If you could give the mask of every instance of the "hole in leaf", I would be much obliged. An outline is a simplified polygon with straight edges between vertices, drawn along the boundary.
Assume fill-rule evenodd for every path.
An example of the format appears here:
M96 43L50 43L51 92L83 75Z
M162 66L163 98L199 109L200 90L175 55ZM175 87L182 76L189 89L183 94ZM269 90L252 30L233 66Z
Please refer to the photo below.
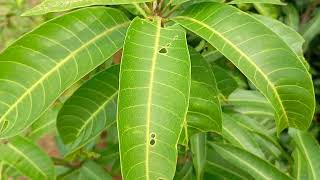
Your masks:
M150 137L151 135L151 138L155 138L156 137L155 133L151 133Z
M155 145L156 141L153 139L150 140L150 144L151 146Z
M162 48L158 51L160 52L158 53L165 54L168 52L166 48Z

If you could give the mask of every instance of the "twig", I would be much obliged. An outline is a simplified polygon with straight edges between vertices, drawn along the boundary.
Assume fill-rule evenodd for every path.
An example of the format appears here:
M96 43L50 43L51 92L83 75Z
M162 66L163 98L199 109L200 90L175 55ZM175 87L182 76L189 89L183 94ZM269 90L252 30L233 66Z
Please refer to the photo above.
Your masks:
M158 3L158 7L159 13L161 11L163 3L164 3L164 0L160 0L159 5Z
M177 5L175 6L169 11L167 15L164 16L164 18L167 18L171 16L175 11L176 10L181 6Z
M170 6L172 4L173 0L170 0L162 10L160 13L160 14L164 14Z
M83 162L71 163L70 162L60 158L55 157L51 157L51 158L55 165L63 166L68 167L73 169L80 168L82 166Z
M151 14L152 11L151 10L147 4L145 3L143 3L143 9L149 14Z
M307 22L309 19L310 21L310 17L314 10L316 9L317 5L318 5L320 4L320 0L316 0L311 4L310 4L305 12L301 17L301 21L303 24Z

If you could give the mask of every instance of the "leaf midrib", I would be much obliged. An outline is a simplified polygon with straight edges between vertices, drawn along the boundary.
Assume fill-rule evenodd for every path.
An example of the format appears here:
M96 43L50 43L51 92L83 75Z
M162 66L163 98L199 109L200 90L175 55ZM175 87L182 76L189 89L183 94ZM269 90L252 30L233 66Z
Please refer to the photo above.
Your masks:
M46 73L33 85L26 91L20 97L15 103L11 105L9 109L7 110L5 114L4 113L0 119L0 122L4 121L7 115L12 112L12 110L20 104L20 102L24 100L24 98L28 96L34 89L38 87L39 84L44 83L42 82L46 79L57 70L59 70L60 67L69 62L69 60L73 58L77 53L84 49L88 46L104 36L112 32L117 29L124 27L130 23L129 21L121 24L119 24L109 29L98 35L89 41L85 43L73 52L71 53L65 58L60 62L56 64L56 66Z
M156 27L155 44L154 50L151 62L152 62L150 79L149 84L150 85L148 93L147 112L147 120L146 125L147 123L146 130L146 179L148 180L150 179L149 174L149 148L148 143L150 140L149 136L150 132L151 111L152 101L154 75L156 66L156 63L158 55L158 50L160 46L161 25L161 19L159 18L155 18L155 21L157 25Z
M101 111L110 101L114 99L117 94L118 96L118 90L110 96L97 110L93 113L92 114L83 125L79 130L77 134L77 137L79 137L79 136L84 129L90 122L94 120L94 119L97 115L97 114L101 112Z
M278 101L280 105L280 108L283 113L284 114L287 125L290 125L289 122L288 116L283 105L280 97L276 89L276 88L269 79L258 66L255 65L249 56L248 56L240 49L227 39L220 33L208 25L202 22L192 18L183 16L178 16L177 19L185 19L193 22L203 26L209 30L216 34L221 38L227 43L231 46L245 58L246 58L251 65L255 67L260 74L267 82L270 87L274 93L276 98ZM220 50L219 52L223 54ZM269 101L270 101L268 98L266 99Z

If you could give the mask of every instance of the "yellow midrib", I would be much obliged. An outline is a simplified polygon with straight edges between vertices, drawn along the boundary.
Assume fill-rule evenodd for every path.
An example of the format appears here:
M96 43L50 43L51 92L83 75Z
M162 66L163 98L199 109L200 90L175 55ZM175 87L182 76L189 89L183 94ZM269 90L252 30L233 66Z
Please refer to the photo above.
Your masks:
M251 58L244 53L243 53L241 49L240 49L236 46L230 41L224 37L221 33L218 32L214 29L208 25L202 22L192 18L183 16L179 16L175 18L178 19L186 19L193 22L203 26L211 31L216 34L231 46L244 57L245 57L252 66L256 67L256 69L262 76L267 82L268 84L271 88L274 93L276 98L280 105L282 111L285 117L286 122L289 127L289 120L287 114L283 105L281 101L281 99L275 87L269 79L258 66L257 66L252 62ZM280 119L279 120L280 122Z
M150 137L150 127L151 115L152 97L153 86L154 76L156 64L157 57L160 44L161 26L161 19L157 17L156 16L155 20L157 24L157 28L155 38L155 43L154 50L152 58L152 63L151 70L150 81L149 83L150 87L148 93L147 111L146 128L146 179L148 180L150 179L149 174L149 144L148 144L150 140L149 135Z
M118 24L118 25L111 28L98 35L78 48L78 49L71 53L65 58L60 62L56 64L56 66L45 74L33 85L24 93L21 96L15 103L11 105L9 109L4 113L0 119L0 122L4 121L4 120L9 113L26 97L40 84L47 78L62 66L68 62L72 58L80 51L83 49L87 48L86 47L102 37L117 29L125 26L129 24L131 22L124 22L126 23Z

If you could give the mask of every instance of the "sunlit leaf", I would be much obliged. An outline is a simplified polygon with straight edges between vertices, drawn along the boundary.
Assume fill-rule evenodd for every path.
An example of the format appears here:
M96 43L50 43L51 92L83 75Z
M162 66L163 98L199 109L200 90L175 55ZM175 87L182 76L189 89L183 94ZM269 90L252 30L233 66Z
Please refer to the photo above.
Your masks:
M191 69L185 31L180 27L176 25L164 28L161 27L161 18L155 18L153 22L136 18L131 24L127 34L125 42L120 74L120 85L118 107L118 125L122 172L124 179L136 179L140 178L151 179L172 179L176 168L177 148L177 144L184 122L188 107L191 78Z
M129 4L136 3L149 2L153 0L45 0L40 4L22 14L24 16L29 16L45 14L51 12L57 12L70 10L72 9L84 7L96 5L110 5Z
M44 24L32 32L25 35L3 52L0 56L0 112L1 116L0 121L0 135L2 138L16 135L33 123L65 90L110 57L122 47L125 34L129 21L121 11L103 7L94 7L75 11L52 20Z
M70 153L82 147L94 139L105 129L116 124L116 101L118 97L119 77L119 66L112 66L112 67L98 74L81 86L65 103L59 113L57 121L57 126L60 136L69 149Z
M279 35L268 28L262 23L251 16L231 6L217 3L201 3L193 6L182 15L173 19L175 21L207 40L210 44L214 46L240 69L244 74L270 101L276 112L276 116L277 132L279 133L287 127L295 127L301 129L307 129L311 122L315 107L314 91L310 74L301 59L296 54Z

